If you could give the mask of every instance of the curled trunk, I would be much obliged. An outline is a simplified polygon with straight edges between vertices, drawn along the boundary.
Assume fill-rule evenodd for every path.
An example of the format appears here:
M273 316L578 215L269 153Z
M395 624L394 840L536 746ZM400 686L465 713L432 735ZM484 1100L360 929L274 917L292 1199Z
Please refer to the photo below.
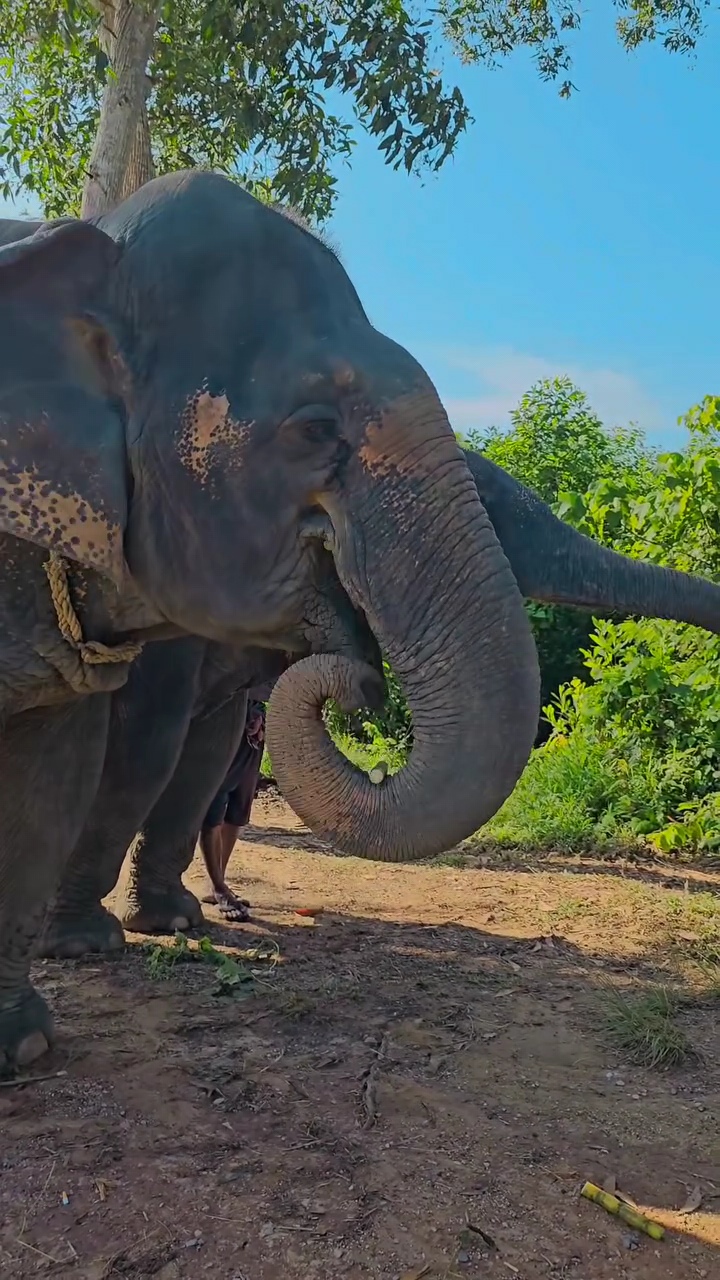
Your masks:
M470 835L496 812L516 783L532 748L539 716L539 676L536 653L519 591L434 393L395 398L366 433L366 443L351 464L343 494L321 498L332 522L333 552L340 579L356 605L362 608L405 693L413 718L413 749L405 768L376 785L339 753L326 733L321 716L323 702L332 697L347 709L364 704L374 674L333 655L305 659L281 677L270 700L266 735L277 781L292 806L309 826L348 854L397 861L432 856Z
M558 518L540 498L482 455L466 450L466 457L479 494L513 570L521 593L531 600L574 606L596 613L669 619L698 626L720 634L720 586L705 579L618 554L588 538Z

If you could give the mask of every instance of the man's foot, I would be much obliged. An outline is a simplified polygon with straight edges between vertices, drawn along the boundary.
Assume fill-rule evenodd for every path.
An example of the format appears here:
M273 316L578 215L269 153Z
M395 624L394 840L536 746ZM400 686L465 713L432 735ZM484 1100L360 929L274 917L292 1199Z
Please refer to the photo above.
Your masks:
M251 918L249 910L250 904L248 900L238 898L231 890L227 889L223 892L212 890L203 897L202 901L216 906L227 921L234 922L248 922Z

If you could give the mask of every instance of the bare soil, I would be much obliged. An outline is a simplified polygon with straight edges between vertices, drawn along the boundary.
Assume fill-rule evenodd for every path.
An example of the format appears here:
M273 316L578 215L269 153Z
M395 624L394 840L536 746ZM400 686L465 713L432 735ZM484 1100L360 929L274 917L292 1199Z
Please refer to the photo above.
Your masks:
M177 963L165 979L153 975L143 938L132 938L124 958L37 965L36 981L53 1002L61 1032L58 1048L36 1070L63 1075L0 1090L0 1271L18 1280L45 1274L80 1279L340 1280L474 1278L496 1280L690 1280L720 1277L720 996L705 990L691 954L719 874L579 859L509 860L489 854L457 866L386 866L330 856L272 792L256 801L252 826L235 850L230 878L253 902L253 925L231 927L212 915L205 931L217 947L243 950L271 937L280 949L274 966L247 960L257 975L230 997L215 995L217 970L207 963ZM631 1066L606 1045L603 994L609 983L639 991L655 981L693 993L679 1019L700 1057L667 1074ZM637 1234L578 1193L584 1180L614 1183L668 1230L661 1242ZM197 862L186 879L196 893L203 885Z

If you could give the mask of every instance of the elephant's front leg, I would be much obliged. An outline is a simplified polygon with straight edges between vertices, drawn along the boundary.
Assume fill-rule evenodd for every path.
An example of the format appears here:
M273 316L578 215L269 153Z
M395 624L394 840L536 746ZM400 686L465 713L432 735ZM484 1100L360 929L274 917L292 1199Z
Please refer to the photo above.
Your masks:
M198 716L192 721L183 751L174 774L132 846L115 903L116 912L127 929L143 933L167 933L196 927L202 920L202 910L196 897L182 884L182 876L192 861L198 832L209 807L218 790L237 751L244 730L247 710L247 692L236 694L211 713Z
M116 886L127 850L174 772L187 734L195 693L195 678L204 653L204 642L191 640L150 645L135 664L126 686L113 696L105 766L97 794L81 836L71 856L51 913L48 917L39 950L45 957L76 958L89 952L109 953L124 948L124 933L120 921L101 904Z
M99 694L59 708L31 710L11 720L0 738L0 1070L25 1065L41 1055L53 1041L53 1022L48 1006L30 982L30 963L49 901L57 888L67 860L83 826L100 782L108 729L110 698Z

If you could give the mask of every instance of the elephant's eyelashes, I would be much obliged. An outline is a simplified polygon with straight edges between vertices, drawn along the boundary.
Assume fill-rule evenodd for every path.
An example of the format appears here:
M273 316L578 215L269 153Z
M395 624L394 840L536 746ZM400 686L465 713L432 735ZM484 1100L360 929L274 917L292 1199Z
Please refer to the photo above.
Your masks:
M328 406L318 405L305 405L290 415L283 424L283 431L299 440L303 440L312 445L320 445L333 442L338 435L339 421L338 415Z
M303 423L301 428L302 434L309 443L316 444L330 443L334 440L337 432L337 422L334 420L327 419L323 420L314 420Z

